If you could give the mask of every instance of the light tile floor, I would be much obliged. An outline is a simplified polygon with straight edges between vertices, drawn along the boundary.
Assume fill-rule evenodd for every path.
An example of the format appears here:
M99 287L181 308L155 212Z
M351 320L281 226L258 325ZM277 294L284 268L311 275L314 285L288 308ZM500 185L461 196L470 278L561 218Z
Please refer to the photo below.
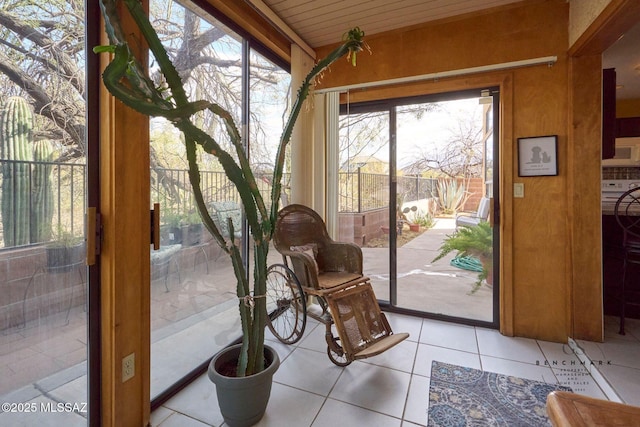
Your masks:
M564 384L583 394L640 405L640 367L637 357L640 353L640 320L628 319L627 336L617 335L617 319L608 317L605 323L605 343L577 341L576 354L588 356L594 363L586 362L591 376L567 345L521 338L503 337L496 331L393 314L387 314L395 332L410 332L411 338L377 357L354 363L345 369L332 365L326 355L322 325L311 324L302 341L296 346L286 346L274 340L268 341L280 354L282 364L277 373L267 414L259 426L316 426L333 425L339 421L341 425L404 426L425 425L426 421L430 368L431 360L438 360L532 379ZM216 403L215 389L206 376L202 376L152 414L152 426L223 426L223 421ZM86 365L82 363L3 396L3 402L25 402L31 405L54 405L58 402L86 402ZM40 410L35 413L0 412L0 426L86 426L86 414L59 412L54 414ZM176 354L173 347L166 354Z
M619 326L619 321L617 317L605 316L605 342L601 343L578 340L576 354L585 356L593 375L601 386L607 393L607 397L611 400L618 401L640 407L640 319L626 319L625 336L618 334Z
M503 337L498 331L387 313L392 329L396 332L410 332L410 338L379 356L355 362L344 369L333 365L327 357L323 326L311 322L302 340L291 347L272 340L267 342L279 352L281 365L274 378L271 398L265 416L257 426L294 426L333 427L337 425L362 426L424 426L427 422L429 380L431 363L435 360L552 383L560 383L571 387L577 392L599 398L608 398L567 345L522 338ZM152 425L161 427L184 426L224 426L216 399L215 387L204 375L152 413ZM636 382L636 391L640 388Z

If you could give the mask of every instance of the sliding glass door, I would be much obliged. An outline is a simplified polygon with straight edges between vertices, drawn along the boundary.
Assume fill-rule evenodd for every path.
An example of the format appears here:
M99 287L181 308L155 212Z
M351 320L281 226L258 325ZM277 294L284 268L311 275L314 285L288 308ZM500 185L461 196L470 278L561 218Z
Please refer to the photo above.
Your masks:
M200 370L214 354L241 336L241 329L236 292L236 281L231 260L204 228L196 208L188 176L186 153L180 133L167 121L152 118L150 124L151 146L151 202L160 208L160 249L151 251L151 399L158 402L171 393L172 388ZM153 0L151 4L151 19L185 83L192 100L203 99L214 101L231 114L240 131L261 191L268 201L271 188L270 178L279 136L288 107L290 76L282 63L272 57L204 10L189 2ZM198 150L201 173L201 186L208 209L224 237L235 241L243 249L246 262L251 263L239 194L214 156ZM228 153L235 153L222 122L208 111L197 113L196 124L215 138ZM229 216L234 224L233 236L226 224ZM150 71L154 75L154 63L151 58Z
M355 112L342 115L339 124L339 162L338 185L339 232L338 241L355 243L363 248L363 256L364 270L369 278L379 299L389 300L390 258L390 250L391 236L389 226L390 178L389 158L390 152L390 113L384 109L371 111Z
M365 260L365 274L371 277L379 300L396 309L464 322L497 326L497 251L498 247L496 187L497 119L498 93L496 89L485 89L343 106L341 120L341 175L348 175L358 186L340 188L340 223L350 223L349 237L362 247ZM455 249L439 258L441 250L450 236L458 236L465 233L485 246L482 251L474 249L465 254ZM366 123L372 118L383 118L384 125ZM357 204L347 205L343 200L357 199Z
M86 54L86 46L98 44L98 26L85 33L86 22L100 17L97 5L74 1L40 3L8 0L0 8L0 19L7 24L0 26L0 131L0 334L0 396L3 403L0 425L54 425L77 426L94 424L100 420L99 341L99 282L85 262L85 212L88 202L97 207L97 111L96 107L99 77L95 59Z

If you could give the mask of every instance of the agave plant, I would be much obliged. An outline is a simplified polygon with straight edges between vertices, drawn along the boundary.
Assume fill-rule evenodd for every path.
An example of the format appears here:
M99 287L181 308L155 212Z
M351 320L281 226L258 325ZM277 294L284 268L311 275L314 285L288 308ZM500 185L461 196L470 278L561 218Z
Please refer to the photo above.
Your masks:
M441 179L437 181L438 197L438 203L445 214L452 214L458 211L461 205L464 203L467 193L464 185L458 183L457 179Z
M231 259L237 283L237 294L243 334L242 347L237 370L237 377L250 375L264 370L264 331L267 319L266 297L267 256L278 212L286 147L290 139L294 125L315 78L338 58L347 55L355 66L355 54L364 48L363 33L358 27L344 34L342 44L315 65L303 81L280 140L272 179L271 208L265 203L256 183L240 133L230 114L214 101L206 100L189 101L183 83L152 25L138 0L100 0L110 45L94 48L94 52L108 52L115 55L103 73L104 84L112 95L133 109L146 115L164 117L183 133L189 168L189 177L198 211L206 228L220 247ZM233 238L225 238L213 220L206 205L200 185L200 173L196 152L198 144L207 153L216 157L240 196L253 241L254 260L253 289L251 288L240 250ZM165 85L159 88L146 75L141 59L135 57L126 40L117 11L119 3L124 3L146 41L164 78ZM222 149L221 144L194 124L193 114L207 109L222 120L238 161L234 160L232 154ZM229 217L227 224L230 236L234 235L233 223Z

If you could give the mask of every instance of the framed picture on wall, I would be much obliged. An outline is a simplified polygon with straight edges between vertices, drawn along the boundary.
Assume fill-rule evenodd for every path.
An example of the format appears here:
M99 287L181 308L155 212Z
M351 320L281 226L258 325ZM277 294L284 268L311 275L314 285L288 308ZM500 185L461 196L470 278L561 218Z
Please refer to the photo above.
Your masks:
M518 138L518 150L519 176L523 177L534 176L554 176L558 175L557 142L557 135L549 136Z

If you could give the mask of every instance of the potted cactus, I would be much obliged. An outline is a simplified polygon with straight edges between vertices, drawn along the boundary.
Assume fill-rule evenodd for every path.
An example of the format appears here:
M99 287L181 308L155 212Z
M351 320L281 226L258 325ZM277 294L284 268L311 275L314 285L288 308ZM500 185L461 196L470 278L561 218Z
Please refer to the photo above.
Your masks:
M119 0L102 0L101 4L111 45L94 48L95 52L109 52L115 55L103 74L104 84L112 94L130 107L147 115L164 117L183 133L189 168L189 176L197 209L205 227L216 242L231 259L237 283L237 295L242 327L242 341L231 358L234 368L228 382L236 386L239 380L258 376L268 372L269 379L257 381L267 385L267 392L257 392L253 386L244 387L250 394L246 397L237 397L231 390L221 391L225 381L216 383L221 411L228 425L251 425L261 418L266 408L266 401L260 403L263 409L249 410L247 406L260 396L268 398L271 385L272 368L279 364L277 353L264 344L264 330L267 322L266 299L267 256L279 207L286 147L290 139L294 124L316 76L341 56L350 55L354 64L356 52L362 50L364 33L358 29L346 33L343 43L312 69L303 82L281 137L273 173L270 207L263 199L250 166L239 131L230 114L215 102L203 100L193 102L188 100L183 83L138 0L122 0L140 29L164 77L165 87L159 88L146 75L139 58L135 58L124 37L117 12ZM217 157L226 174L239 193L253 243L254 263L253 288L251 288L240 250L233 238L225 238L209 213L200 185L200 174L196 151L199 144L206 152ZM192 114L207 109L223 121L237 161L211 136L195 126ZM220 376L215 370L221 364L217 355L210 363L209 376L213 381ZM239 414L222 407L229 402L241 405ZM234 235L234 223L228 217L227 224L230 236ZM241 415L248 415L247 419L241 420Z

